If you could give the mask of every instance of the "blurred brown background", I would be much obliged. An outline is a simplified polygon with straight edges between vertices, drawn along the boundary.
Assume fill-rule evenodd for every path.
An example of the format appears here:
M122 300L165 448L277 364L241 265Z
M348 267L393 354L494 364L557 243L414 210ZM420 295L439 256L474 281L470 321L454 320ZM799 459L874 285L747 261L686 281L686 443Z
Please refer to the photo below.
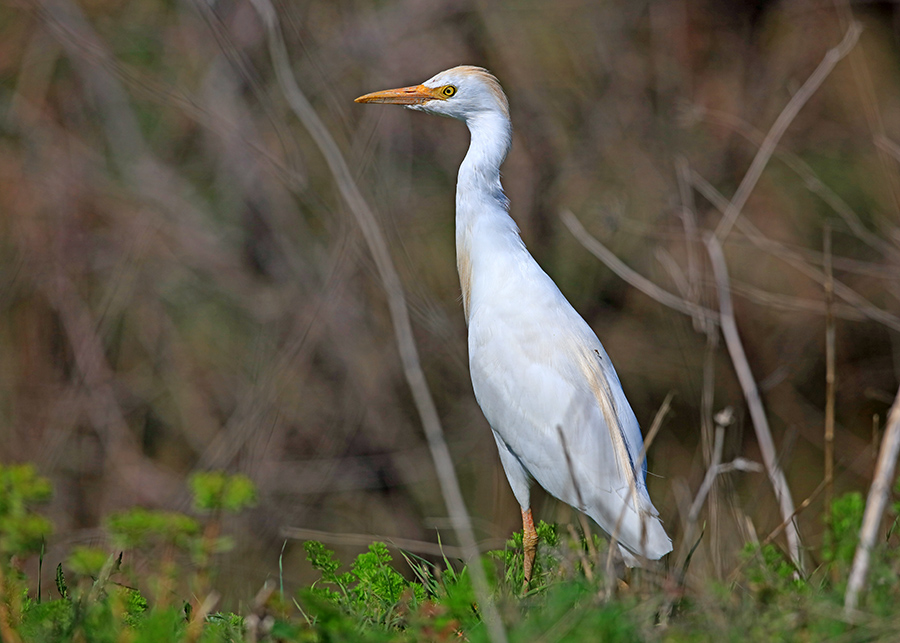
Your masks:
M457 63L481 65L496 73L510 97L515 133L503 180L528 247L603 340L645 430L668 391L676 391L674 406L650 452L650 492L679 548L685 511L706 470L700 430L712 413L732 404L738 421L727 432L725 458L760 456L725 346L710 346L689 317L660 305L617 277L579 244L558 218L567 209L624 262L668 291L718 308L703 245L685 241L690 220L711 231L723 216L697 186L705 181L730 199L776 117L845 32L851 14L866 27L858 43L794 119L741 214L760 234L736 227L725 246L739 328L797 504L822 482L825 364L824 230L832 228L835 278L846 289L835 298L837 490L868 488L879 428L900 380L900 23L893 3L659 1L655 2L372 1L280 3L277 9L296 80L338 143L385 232L406 289L417 341L479 539L495 546L521 523L487 426L472 396L453 247L454 178L468 141L464 125L395 108L357 106L352 98L373 90L417 83ZM103 516L131 505L187 510L186 476L195 469L221 468L248 473L262 490L259 507L231 522L239 548L223 560L224 577L258 583L277 572L284 527L454 541L419 420L402 372L384 293L366 245L314 141L291 112L277 81L262 22L249 0L15 0L0 7L0 452L3 461L32 461L54 481L52 567L72 543L99 542ZM721 480L718 529L703 542L695 569L719 569L755 530L762 538L782 522L764 474L737 473ZM815 546L823 525L821 492L799 518L806 545ZM572 521L571 509L539 495L535 513L546 520ZM302 573L300 547L290 540L285 551L288 580ZM714 388L714 399L701 403L705 380Z

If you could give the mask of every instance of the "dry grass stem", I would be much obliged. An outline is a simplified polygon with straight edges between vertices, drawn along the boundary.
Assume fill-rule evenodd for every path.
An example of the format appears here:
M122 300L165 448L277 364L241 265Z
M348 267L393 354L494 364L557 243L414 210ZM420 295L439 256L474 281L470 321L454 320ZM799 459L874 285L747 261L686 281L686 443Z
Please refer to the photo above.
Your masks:
M897 395L888 416L872 484L868 495L858 544L855 552L844 600L845 615L848 619L852 617L858 605L859 597L867 577L871 551L889 499L894 478L898 455L900 455L900 389Z
M367 547L374 542L382 542L394 548L422 555L453 558L465 561L467 554L461 547L412 539L374 534L362 534L338 533L304 528L284 527L280 530L281 537L299 540L313 540L338 546ZM483 552L502 548L506 541L498 538L479 542L479 551Z
M757 463L742 457L738 457L727 463L721 463L725 431L726 427L733 422L733 410L728 407L716 415L715 440L712 459L707 471L687 514L687 522L682 542L682 549L690 546L696 534L696 527L703 505L710 494L719 475L735 471L750 472L760 472L765 469Z
M592 561L596 561L596 555L587 556L583 548L579 546L577 551L586 578L589 582L593 582L593 576ZM577 546L582 539L578 534L573 524L567 523L567 529L573 542ZM584 530L584 539L591 543L591 535L589 531ZM586 521L582 522L582 528L585 529ZM584 515L579 513L579 517ZM593 547L592 542L590 547Z
M825 487L825 480L823 479L812 493L800 503L788 519L784 521L774 529L762 540L760 540L751 520L749 517L745 516L744 524L746 528L746 532L750 535L749 542L755 543L757 547L753 555L741 561L729 575L727 582L732 583L737 579L742 569L744 569L749 562L759 556L762 548L772 543L785 529L788 525L792 524L796 517L812 504L812 502L821 494Z
M680 558L687 556L687 548L693 545L698 518L703 505L712 488L719 471L724 443L725 427L717 424L715 430L714 442L709 464L706 473L699 489L687 513L686 526L682 538Z
M715 364L719 341L718 326L711 325L706 328L706 341L703 365L703 386L701 394L701 445L705 462L708 468L712 464L713 446L714 441L713 430L713 412L715 392Z
M716 361L718 353L719 339L718 325L706 324L705 333L706 337L703 360L703 383L701 392L700 409L701 446L703 459L707 467L712 467L714 447L714 417ZM712 538L716 538L719 533L719 509L720 495L717 490L721 487L717 485L711 488L708 501L709 507L709 530ZM713 562L720 576L720 559L719 555L713 555ZM685 546L690 546L685 538Z
M719 300L720 323L726 344L747 403L764 463L785 521L791 521L794 513L794 503L785 476L778 463L776 450L758 389L741 342L733 312L729 288L727 268L721 246L714 235L709 235L706 240L709 255L716 281ZM800 536L795 523L791 522L786 529L791 559L800 571L804 568Z
M597 553L593 542L589 522L582 512L585 505L579 483L574 474L574 468L564 434L561 426L557 426L557 430L560 441L562 445L566 461L567 469L571 481L575 490L578 503L578 516L592 560L597 560Z
M202 602L192 611L190 620L187 627L187 640L191 643L200 639L203 633L207 618L212 612L221 599L221 595L215 591L211 591L206 596Z
M825 501L826 511L830 513L833 500L835 405L835 330L833 308L833 278L831 262L831 251L832 243L831 228L826 226L824 231L823 244L823 250L825 257L825 271L827 279L825 285L826 318L825 337L826 359L826 399L824 433L824 474L826 483L825 494Z
M717 424L715 431L715 438L713 452L711 461L703 480L688 514L688 518L689 524L695 524L698 518L703 505L719 471L724 443L725 426L721 424ZM691 540L687 536L684 540Z
M374 214L358 188L352 174L332 136L311 105L294 77L274 6L267 0L253 0L253 4L266 28L270 54L280 89L291 108L315 141L331 170L340 193L361 230L374 260L386 294L405 375L420 416L438 476L440 487L461 547L468 562L476 595L481 605L492 641L499 643L506 641L506 633L490 594L488 583L483 567L479 563L479 553L475 537L437 411L420 362L401 281L392 260L386 240Z

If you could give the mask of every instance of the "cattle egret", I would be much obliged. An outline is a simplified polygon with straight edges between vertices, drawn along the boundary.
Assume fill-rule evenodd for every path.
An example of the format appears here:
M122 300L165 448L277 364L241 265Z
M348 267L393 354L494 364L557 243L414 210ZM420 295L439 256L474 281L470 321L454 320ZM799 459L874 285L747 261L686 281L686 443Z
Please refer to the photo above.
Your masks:
M472 135L469 149L459 169L456 197L456 247L463 308L467 323L470 370L475 396L491 427L502 464L522 513L525 583L530 580L537 542L530 504L530 484L533 479L554 496L590 516L606 533L615 535L626 563L633 567L643 559L659 559L673 549L646 488L646 460L640 461L643 441L639 425L605 349L594 333L528 252L510 215L500 179L500 168L511 146L511 123L507 98L495 76L480 67L460 66L442 72L419 85L370 93L355 99L360 103L388 103L464 121Z

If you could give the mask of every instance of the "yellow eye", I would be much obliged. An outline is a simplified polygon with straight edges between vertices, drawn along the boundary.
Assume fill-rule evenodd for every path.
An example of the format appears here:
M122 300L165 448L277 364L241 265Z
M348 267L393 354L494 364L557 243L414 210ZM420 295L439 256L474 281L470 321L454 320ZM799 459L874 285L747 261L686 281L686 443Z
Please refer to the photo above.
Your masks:
M453 85L449 85L441 88L441 94L446 98L452 97L456 93L457 89Z

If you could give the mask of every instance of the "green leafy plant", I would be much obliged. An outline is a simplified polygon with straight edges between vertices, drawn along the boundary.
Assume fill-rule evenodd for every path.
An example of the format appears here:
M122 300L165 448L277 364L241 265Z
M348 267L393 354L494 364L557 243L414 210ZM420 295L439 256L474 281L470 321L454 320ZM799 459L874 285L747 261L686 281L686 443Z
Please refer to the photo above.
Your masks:
M194 509L200 512L208 512L223 511L235 513L255 505L257 501L257 488L247 475L237 474L230 475L220 471L194 473L189 480L189 485L192 493Z
M321 575L321 579L314 584L306 594L307 599L311 598L314 605L330 604L354 616L362 622L387 627L396 626L402 617L404 610L399 609L401 602L408 608L413 608L426 597L425 587L420 583L408 581L391 566L393 560L386 545L378 542L371 544L367 552L358 555L349 572L337 573L341 563L334 558L334 553L315 540L304 543L308 561Z
M0 465L0 555L3 561L8 561L13 557L23 557L40 552L43 543L53 530L49 520L35 512L35 507L49 500L52 496L52 489L48 480L37 473L33 465L29 464L19 465Z
M532 579L529 587L533 590L539 590L547 584L558 570L560 560L563 556L560 546L560 539L557 526L540 520L536 526L539 545L532 573ZM505 582L509 587L520 588L524 583L523 552L523 532L514 532L503 550L490 552L490 556L498 560L503 564ZM585 543L578 543L579 548Z
M826 529L823 540L822 551L822 558L826 563L849 566L852 561L856 547L865 507L864 500L860 492L850 492L835 499L829 513L826 518Z
M0 615L0 639L14 641L122 640L141 641L238 641L242 638L243 618L232 614L200 615L201 623L193 618L194 610L190 602L170 600L180 578L190 582L200 571L185 574L185 566L208 560L210 554L225 548L227 538L210 536L197 518L180 513L136 508L111 515L104 524L115 549L134 553L143 552L152 563L150 574L142 574L144 582L154 589L155 600L151 602L129 582L118 580L125 570L121 553L111 555L102 548L78 546L72 549L64 563L57 566L55 577L57 599L44 601L27 598L17 604L11 597L25 595L20 582L9 583L0 597L4 613ZM0 522L0 539L19 555L36 550L40 541L25 527L36 524L30 505L50 497L50 486L27 466L0 470L0 478L7 492L0 503L7 519ZM196 478L192 487L195 492L194 504L198 511L215 513L239 511L255 502L255 488L246 477L213 472Z
M111 516L106 522L106 527L113 539L114 546L125 549L132 549L145 547L168 546L188 549L192 538L201 532L198 519L179 513L134 508Z
M193 479L194 506L200 517L137 508L110 516L106 522L110 541L118 547L112 554L102 547L76 546L56 569L55 584L36 597L26 576L13 565L0 566L0 640L12 642L61 643L74 640L189 643L300 642L346 641L351 642L488 641L487 633L467 568L444 558L437 564L405 551L397 562L386 544L375 542L345 566L321 542L307 541L303 548L318 580L298 591L295 602L270 587L246 615L210 612L200 599L208 595L212 555L229 544L222 517L253 505L255 493L246 480L212 472ZM503 550L490 553L475 563L484 565L511 642L604 640L612 642L737 640L757 641L894 640L896 633L895 607L900 598L900 555L887 543L873 550L864 621L849 623L841 617L843 574L853 555L863 508L862 495L848 494L835 500L819 557L824 563L808 578L802 577L779 548L772 544L747 546L727 583L698 584L684 597L660 571L633 572L612 592L605 576L606 541L580 537L570 525L568 533L542 521L536 526L541 541L530 591L522 593L521 533L516 533ZM3 476L8 494L1 502L7 520L0 522L0 536L7 545L7 555L20 559L40 549L34 536L9 516L35 516L35 505L49 497L49 485L26 467ZM142 574L137 574L133 566L136 557L146 557Z

